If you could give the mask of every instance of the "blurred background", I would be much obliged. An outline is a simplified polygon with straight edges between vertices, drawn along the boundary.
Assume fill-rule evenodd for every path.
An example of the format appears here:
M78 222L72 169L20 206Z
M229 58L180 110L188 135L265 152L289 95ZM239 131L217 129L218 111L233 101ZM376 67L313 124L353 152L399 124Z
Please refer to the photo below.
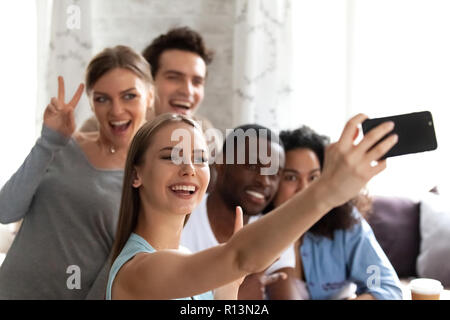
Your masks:
M443 0L139 0L9 0L0 2L1 64L0 148L1 152L0 188L21 164L40 134L43 112L51 97L56 95L57 75L64 75L67 95L71 95L83 79L85 67L92 56L106 47L121 44L130 46L140 52L157 36L172 27L189 26L202 34L208 46L215 51L215 59L209 67L204 101L198 112L223 131L244 123L259 123L275 130L290 129L305 124L336 141L347 119L359 112L375 117L428 110L433 114L438 144L437 151L388 159L388 169L370 182L368 189L370 194L380 194L418 196L437 186L441 193L449 191L450 134L450 1ZM92 113L84 96L76 111L76 124L81 125Z

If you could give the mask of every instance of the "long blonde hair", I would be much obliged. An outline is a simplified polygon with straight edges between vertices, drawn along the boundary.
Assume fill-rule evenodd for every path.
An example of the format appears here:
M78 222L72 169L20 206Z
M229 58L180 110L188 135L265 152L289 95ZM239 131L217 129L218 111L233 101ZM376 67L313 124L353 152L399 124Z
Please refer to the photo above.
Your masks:
M144 124L136 133L130 145L125 166L122 193L117 230L115 240L112 249L112 263L116 259L122 250L131 234L136 227L140 208L140 203L139 190L133 187L134 173L135 167L143 164L145 152L149 148L152 138L155 134L158 128L169 123L176 122L183 122L188 124L202 132L200 125L192 119L186 116L179 114L167 113L158 116L151 121Z

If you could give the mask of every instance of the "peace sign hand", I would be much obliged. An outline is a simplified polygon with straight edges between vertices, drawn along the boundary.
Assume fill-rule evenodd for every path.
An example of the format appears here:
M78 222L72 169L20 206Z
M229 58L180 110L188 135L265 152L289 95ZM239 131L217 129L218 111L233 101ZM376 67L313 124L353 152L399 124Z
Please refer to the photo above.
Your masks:
M53 97L45 110L44 115L44 125L60 133L66 137L70 137L74 133L75 129L74 110L78 103L82 95L84 89L84 85L80 84L77 90L69 103L65 103L65 92L64 81L63 77L59 76L58 79L58 98Z

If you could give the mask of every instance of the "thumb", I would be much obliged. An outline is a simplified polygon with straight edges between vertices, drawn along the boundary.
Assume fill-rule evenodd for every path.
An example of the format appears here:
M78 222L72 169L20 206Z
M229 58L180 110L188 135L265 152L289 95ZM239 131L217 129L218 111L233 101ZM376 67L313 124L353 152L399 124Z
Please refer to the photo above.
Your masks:
M236 210L235 222L234 229L234 233L238 232L243 226L243 212L241 207L237 205Z

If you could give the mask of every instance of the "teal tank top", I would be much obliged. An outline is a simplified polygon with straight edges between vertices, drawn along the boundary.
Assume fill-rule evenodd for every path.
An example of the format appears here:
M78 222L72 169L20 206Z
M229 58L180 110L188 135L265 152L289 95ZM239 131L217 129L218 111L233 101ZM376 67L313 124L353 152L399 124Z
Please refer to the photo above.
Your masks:
M132 232L127 242L119 255L115 260L111 268L108 279L107 285L106 296L106 300L111 300L111 291L112 285L117 274L120 269L123 265L137 254L141 252L152 253L157 252L145 239L138 235ZM208 292L198 295L191 297L176 299L174 300L213 300L214 298L212 292L208 290Z

